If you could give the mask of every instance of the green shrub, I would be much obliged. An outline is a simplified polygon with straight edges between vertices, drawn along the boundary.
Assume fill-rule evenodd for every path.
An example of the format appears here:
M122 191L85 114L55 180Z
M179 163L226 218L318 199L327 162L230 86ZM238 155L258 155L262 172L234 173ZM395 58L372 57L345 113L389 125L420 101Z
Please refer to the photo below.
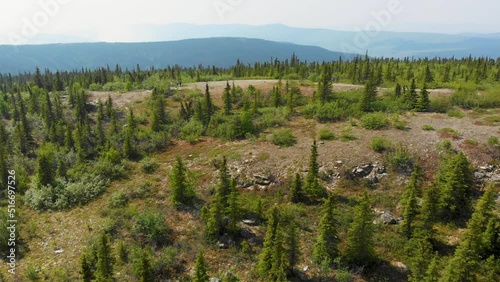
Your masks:
M319 130L318 135L319 140L335 140L335 134L333 132L326 128L323 128Z
M449 117L462 118L464 117L464 113L460 110L455 108L453 108L449 110L448 109L447 114Z
M384 138L380 138L376 137L378 138L374 138L371 143L371 149L375 151L376 152L381 153L391 148L392 144L389 139Z
M378 130L384 128L385 128L389 125L389 121L385 114L380 112L376 112L378 113L373 113L367 114L362 117L361 118L361 124L364 128L374 130Z
M140 168L142 172L149 174L151 174L155 172L159 166L154 159L152 159L148 157L147 157L140 161Z
M490 116L485 118L485 121L495 123L500 123L500 116L496 116L498 115L494 116Z
M128 197L124 192L120 190L113 193L110 200L109 205L110 208L121 208L126 206L128 202Z
M446 113L447 112L452 108L452 104L450 98L444 97L442 98L431 99L430 105L429 108L430 112L442 113Z
M151 132L144 135L139 142L140 150L149 153L157 152L166 148L171 145L171 137L169 133L165 131L160 131L162 132Z
M204 131L204 127L202 123L195 119L191 119L187 124L182 127L180 135L182 139L183 139L187 141L191 144L197 143L199 139L202 135Z
M286 125L290 115L288 108L284 107L279 108L263 108L258 111L263 115L256 120L256 127L261 130L272 127L278 127Z
M460 133L457 131L453 129L449 128L441 128L443 129L439 129L438 132L441 136L443 138L448 138L459 139L460 137Z
M346 127L342 129L340 137L341 141L345 142L352 141L358 139L352 133L352 127Z
M480 143L476 140L474 140L468 139L464 141L465 144L473 146L476 146Z
M411 174L413 167L413 161L412 157L405 146L404 147L401 143L396 146L395 150L391 152L386 155L386 160L394 171L407 174Z
M395 114L391 116L390 121L391 125L395 128L401 130L405 130L407 127L407 121L402 119L400 119L400 116L396 114Z
M293 146L296 142L295 137L294 137L291 129L280 129L273 132L273 133L268 136L268 141L269 141L275 145L277 145L281 147L286 147Z
M164 218L162 214L158 212L146 211L141 213L134 218L135 222L132 233L140 240L146 241L146 242L154 245L159 246L167 245L171 240L171 230L166 226Z
M26 203L32 208L38 210L52 210L63 209L85 204L94 199L106 190L110 182L105 178L95 175L85 175L77 182L67 182L63 179L57 178L54 184L45 186L31 188L26 192L25 199Z
M433 131L436 129L432 126L430 125L423 125L422 128L422 130L427 131Z
M498 146L500 144L499 141L498 137L492 137L488 138L488 145L493 146Z

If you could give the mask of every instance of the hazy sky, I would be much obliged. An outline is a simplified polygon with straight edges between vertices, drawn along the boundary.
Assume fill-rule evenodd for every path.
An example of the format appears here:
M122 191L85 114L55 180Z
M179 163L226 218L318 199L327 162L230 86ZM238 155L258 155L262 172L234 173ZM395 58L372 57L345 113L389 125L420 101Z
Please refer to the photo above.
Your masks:
M500 32L500 0L478 0L474 1L456 0L310 0L297 1L293 0L141 0L134 1L119 0L4 0L0 2L0 43L8 43L15 34L28 38L34 30L36 34L61 33L78 36L89 34L103 41L111 41L124 36L134 36L127 33L127 27L140 24L194 23L199 24L232 24L236 23L257 25L275 23L280 23L297 27L319 27L346 30L365 29L366 24L372 22L377 14L386 11L391 14L391 20L384 24L384 29L395 31L416 31L454 33L471 32L489 33ZM389 9L391 5L398 8Z

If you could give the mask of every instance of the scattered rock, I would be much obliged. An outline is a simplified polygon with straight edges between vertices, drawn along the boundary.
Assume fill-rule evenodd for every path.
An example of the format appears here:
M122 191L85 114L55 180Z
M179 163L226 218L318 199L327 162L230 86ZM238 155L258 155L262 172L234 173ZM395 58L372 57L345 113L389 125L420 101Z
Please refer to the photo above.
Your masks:
M259 225L258 221L251 219L244 219L246 220L242 220L242 223L249 226L255 226Z
M210 278L209 281L210 282L219 282L223 281L219 278L218 278L212 277L214 278Z
M268 186L272 184L273 183L271 177L267 177L262 175L256 174L253 175L254 179L254 184L257 184L263 186Z
M474 175L475 178L478 179L482 179L486 178L486 175L483 173L479 172L475 172Z
M408 267L404 264L402 262L396 261L392 261L391 264L393 266L400 269L405 272L408 271Z
M309 268L309 266L305 266L303 269L304 272L307 272Z
M245 239L250 239L256 237L255 233L251 231L248 227L243 227L240 232L241 237Z
M374 212L381 215L373 222L376 224L385 224L392 225L399 224L397 223L403 219L398 219L388 212L375 209Z
M234 245L234 241L226 234L225 234L219 238L218 247L221 249L227 249L231 246Z
M354 176L362 178L367 176L371 173L373 169L373 165L371 164L368 164L359 166L353 168L352 172L354 175Z
M60 254L64 252L64 250L62 249L57 249L56 251L55 249L55 254Z

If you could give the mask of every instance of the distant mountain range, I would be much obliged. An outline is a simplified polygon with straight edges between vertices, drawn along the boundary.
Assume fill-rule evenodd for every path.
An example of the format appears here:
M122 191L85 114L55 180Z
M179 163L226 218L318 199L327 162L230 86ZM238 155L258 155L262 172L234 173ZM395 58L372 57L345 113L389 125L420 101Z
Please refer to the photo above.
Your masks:
M14 46L8 45L0 45L0 73L33 72L36 66L53 70L71 70L85 68L92 69L108 65L112 68L118 64L123 68L133 69L138 64L143 68L155 67L162 68L169 65L196 66L201 64L205 66L212 65L223 67L228 67L234 65L238 59L243 63L250 64L278 59L282 60L289 59L294 52L301 61L327 61L338 60L341 56L345 59L351 59L356 55L330 51L319 47L274 42L258 39L236 38L207 38L205 39L193 39L165 42L133 43L82 43Z
M394 32L360 32L340 31L325 29L299 28L277 24L257 26L247 25L205 25L183 24L170 24L166 25L141 25L127 28L127 34L132 34L134 42L168 41L195 38L232 37L254 38L279 42L287 42L296 44L317 46L333 51L364 54L367 50L371 56L382 57L414 57L418 58L439 56L440 57L450 57L479 56L500 57L500 33L484 34L473 33L449 34ZM67 42L76 36L60 35L41 35L31 41L32 43L51 42ZM79 42L88 41L93 42L98 41L97 31L89 31L80 36ZM130 38L124 38L123 41L130 41Z

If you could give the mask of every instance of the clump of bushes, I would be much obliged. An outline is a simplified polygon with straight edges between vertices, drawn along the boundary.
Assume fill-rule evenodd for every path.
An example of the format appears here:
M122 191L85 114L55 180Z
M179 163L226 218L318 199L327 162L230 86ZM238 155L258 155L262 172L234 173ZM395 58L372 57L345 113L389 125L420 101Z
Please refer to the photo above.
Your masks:
M459 139L460 137L460 133L457 131L451 128L443 128L438 130L439 133L442 138L448 138Z
M148 157L147 157L140 161L140 167L141 171L145 173L150 174L154 173L157 169L158 168L158 164L155 161L155 160Z
M433 126L429 125L425 124L427 125L424 125L422 126L422 130L427 131L434 131L435 129Z
M111 199L109 203L109 207L112 208L121 208L126 206L128 202L128 197L122 190L115 192L111 195Z
M390 166L392 170L401 173L407 174L411 174L413 167L414 162L412 156L404 145L398 144L394 150L386 154L386 161Z
M391 141L385 138L384 138L376 137L378 138L374 138L371 143L371 149L375 151L376 152L381 153L391 148L392 144Z
M269 141L275 145L282 147L288 147L293 146L296 142L295 138L291 129L280 129L275 131L268 136L268 141Z
M191 119L187 124L182 127L180 134L181 138L187 141L191 144L193 144L197 142L202 135L205 129L202 123L195 119Z
M163 246L168 244L171 240L172 232L165 223L164 217L160 212L146 211L141 213L134 217L135 224L132 231L133 235L141 241L157 246Z
M56 179L53 183L45 186L33 187L26 192L25 199L26 203L32 208L38 210L54 210L63 209L85 204L96 198L98 196L105 191L109 184L109 180L96 175L84 175L78 182L68 182L61 178Z
M367 129L374 130L380 130L380 129L388 127L389 123L389 121L385 114L380 112L375 112L377 113L372 113L364 115L360 120L363 127Z
M334 140L336 138L334 133L330 130L326 128L323 128L319 130L318 135L319 140Z

